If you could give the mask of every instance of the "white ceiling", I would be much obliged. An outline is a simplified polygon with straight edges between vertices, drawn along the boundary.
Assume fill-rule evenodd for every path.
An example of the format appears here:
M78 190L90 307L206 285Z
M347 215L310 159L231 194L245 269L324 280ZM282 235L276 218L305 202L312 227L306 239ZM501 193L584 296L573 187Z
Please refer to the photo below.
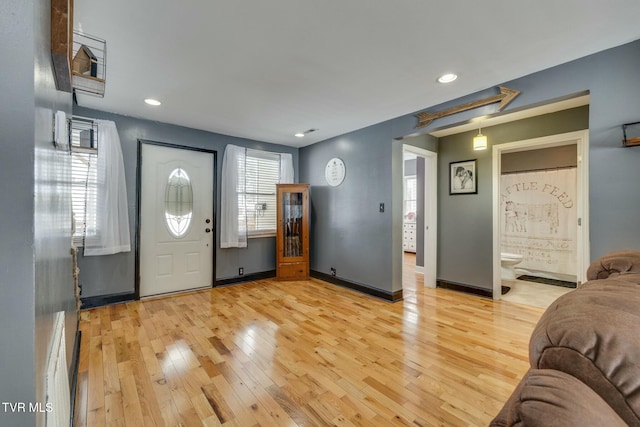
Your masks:
M80 106L251 139L300 147L436 105L522 76L640 38L640 0L541 0L524 2L501 0L468 1L388 0L75 0L74 28L107 40L106 92L104 98L78 95ZM459 80L449 85L436 84L436 77L445 72L457 72ZM142 103L148 96L162 100L162 107L152 107ZM314 128L318 130L301 139L292 134Z

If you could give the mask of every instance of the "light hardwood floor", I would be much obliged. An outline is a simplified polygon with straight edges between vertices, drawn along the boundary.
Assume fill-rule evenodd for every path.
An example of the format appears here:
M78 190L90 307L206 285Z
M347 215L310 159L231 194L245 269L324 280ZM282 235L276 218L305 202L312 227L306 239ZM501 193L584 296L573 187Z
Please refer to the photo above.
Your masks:
M424 275L416 272L416 253L403 252L403 296L411 295L424 286Z
M81 311L82 336L75 417L76 426L295 426L382 426L391 425L436 426L486 426L502 406L528 368L528 339L543 309L490 300L442 289L417 288L405 293L405 300L393 304L314 279L300 282L259 281L156 299L146 300Z

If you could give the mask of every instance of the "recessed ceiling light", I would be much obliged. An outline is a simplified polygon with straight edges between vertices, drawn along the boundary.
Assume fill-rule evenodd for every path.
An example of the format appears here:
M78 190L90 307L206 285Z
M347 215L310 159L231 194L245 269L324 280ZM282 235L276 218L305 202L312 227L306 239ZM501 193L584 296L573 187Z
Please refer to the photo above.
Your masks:
M438 77L437 81L440 83L448 83L452 82L456 80L458 76L456 74L450 73L448 73Z
M161 104L161 102L155 99L149 98L148 98L143 101L149 105L156 106L162 105Z
M301 138L305 136L305 134L300 132L297 133L293 135L296 137Z

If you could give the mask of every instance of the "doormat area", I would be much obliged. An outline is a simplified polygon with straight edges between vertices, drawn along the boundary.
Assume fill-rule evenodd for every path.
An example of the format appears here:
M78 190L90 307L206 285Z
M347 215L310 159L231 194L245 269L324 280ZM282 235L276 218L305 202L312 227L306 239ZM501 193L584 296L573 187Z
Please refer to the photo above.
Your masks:
M576 288L577 284L574 282L565 281L553 279L544 278L533 276L525 275L521 275L523 276L518 276L518 280L540 283L551 285L564 287L569 288Z

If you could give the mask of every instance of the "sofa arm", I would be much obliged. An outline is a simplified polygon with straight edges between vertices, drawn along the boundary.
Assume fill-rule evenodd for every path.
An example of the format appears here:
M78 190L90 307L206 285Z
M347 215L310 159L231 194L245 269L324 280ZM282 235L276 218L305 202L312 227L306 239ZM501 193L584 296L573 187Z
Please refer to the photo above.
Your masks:
M523 378L501 411L491 423L491 427L527 426L532 427L542 426L570 427L603 426L614 427L627 425L605 401L586 385L570 375L559 371L551 370L540 370L532 369Z
M532 333L529 350L530 361L533 368L558 370L572 375L595 391L629 425L640 426L640 335L637 330L640 323L640 288L634 283L617 278L589 281L579 288L557 299L545 312Z
M594 280L636 273L640 273L640 251L636 250L621 250L609 253L590 264L587 270L587 280Z

